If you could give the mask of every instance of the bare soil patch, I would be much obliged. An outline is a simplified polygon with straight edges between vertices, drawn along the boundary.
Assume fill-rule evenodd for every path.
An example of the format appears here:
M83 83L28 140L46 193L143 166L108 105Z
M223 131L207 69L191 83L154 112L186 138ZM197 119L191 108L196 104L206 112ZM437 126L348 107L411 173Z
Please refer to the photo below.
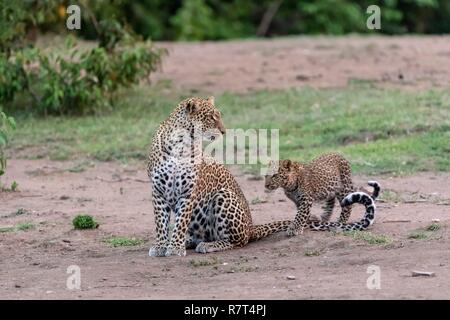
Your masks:
M226 91L239 92L267 89L281 89L308 86L319 88L339 88L355 82L368 82L381 87L397 87L411 90L449 87L450 81L450 36L351 36L347 37L299 37L279 38L271 40L245 40L218 42L184 43L157 43L169 49L169 56L164 60L163 70L154 76L155 79L171 79L174 85L184 90L203 91L217 93Z
M76 170L78 163L11 159L4 183L18 181L20 192L0 192L0 228L15 228L19 223L28 222L35 226L27 230L0 231L0 299L102 298L159 299L241 298L246 299L267 298L271 299L328 298L348 299L415 298L450 298L450 258L449 251L450 191L448 187L450 173L423 173L408 177L376 177L388 193L385 201L378 203L376 221L369 233L375 235L386 235L392 242L377 245L339 234L308 231L302 236L288 238L281 233L239 249L204 256L189 250L187 257L151 258L146 254L155 236L150 190L144 167L120 165L116 163L99 163ZM281 192L265 193L262 181L236 171L235 174L250 203L255 225L278 219L292 219L296 210ZM74 231L71 222L72 218L79 213L92 214L101 225L96 230ZM81 268L81 290L67 290L67 267L76 264ZM112 236L123 236L143 239L143 244L130 247L113 247L103 241ZM381 289L369 290L366 286L367 268L372 265L379 266L381 271ZM440 230L427 233L426 238L410 238L411 232L429 225L435 219L439 219ZM412 270L435 272L435 277L412 277ZM359 219L365 209L359 206L354 209L352 219ZM369 177L356 176L357 185L364 186ZM313 213L320 214L320 207L316 206Z

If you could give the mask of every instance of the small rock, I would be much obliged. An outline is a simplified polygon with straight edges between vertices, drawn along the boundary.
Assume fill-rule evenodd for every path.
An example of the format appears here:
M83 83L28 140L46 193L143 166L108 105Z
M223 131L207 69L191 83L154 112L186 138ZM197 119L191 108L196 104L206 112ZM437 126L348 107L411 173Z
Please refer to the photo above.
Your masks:
M432 222L436 223L440 222L440 219L436 218L431 220L433 221Z
M421 276L430 277L434 277L435 275L435 273L434 272L420 271L412 271L412 276L415 277Z
M21 288L21 285L17 284L15 284L14 287L17 288Z
M309 80L310 77L306 75L304 75L300 74L296 76L296 80L302 81L306 81Z
M63 195L58 199L63 200L68 200L70 197L66 195Z
M71 243L71 241L67 239L62 239L63 242L67 243Z
M45 292L47 293L45 294L50 294L54 292L50 290L49 290Z
M225 262L221 265L227 266L225 265L227 265L229 264Z
M290 275L286 277L288 278L286 279L290 280L294 280L297 278L294 276Z

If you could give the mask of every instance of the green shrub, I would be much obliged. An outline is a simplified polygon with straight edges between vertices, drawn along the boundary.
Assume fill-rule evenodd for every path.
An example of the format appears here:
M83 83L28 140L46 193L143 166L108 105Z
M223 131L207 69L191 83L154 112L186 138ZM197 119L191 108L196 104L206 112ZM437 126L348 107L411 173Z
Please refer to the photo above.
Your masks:
M15 129L16 125L15 121L12 117L8 117L4 112L0 111L0 177L5 173L6 165L6 157L4 153L4 147L5 149L7 142L8 144L8 134L11 129ZM1 76L1 69L0 71L0 78ZM0 104L0 108L1 110L1 106Z
M73 219L72 223L75 229L91 229L98 228L99 224L94 220L92 216L88 215L78 215Z
M0 24L4 29L0 31L0 40L3 40L0 47L0 103L7 108L27 108L27 111L44 115L83 114L100 112L106 108L111 108L114 95L119 89L131 86L146 78L157 69L166 50L155 48L150 41L144 41L116 20L109 18L96 22L98 45L90 50L81 51L76 46L75 38L67 35L66 48L64 52L53 51L48 53L35 47L28 39L26 29L47 22L46 17L52 22L55 17L48 12L57 12L62 5L62 16L64 16L65 7L55 0L47 0L42 8L38 6L36 15L42 19L33 20L27 12L35 7L27 2L18 2L13 6L0 6L0 17L4 17L7 21Z

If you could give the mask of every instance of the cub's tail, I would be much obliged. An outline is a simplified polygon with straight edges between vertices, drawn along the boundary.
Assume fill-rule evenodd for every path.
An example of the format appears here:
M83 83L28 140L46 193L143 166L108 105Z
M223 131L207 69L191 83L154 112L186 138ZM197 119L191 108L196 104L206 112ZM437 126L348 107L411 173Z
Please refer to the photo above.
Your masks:
M373 200L376 200L378 197L380 193L381 188L379 183L376 181L371 180L373 181L368 181L368 185L372 187L373 187L373 191L371 196Z
M254 241L259 240L272 234L278 232L287 230L292 221L286 220L282 221L277 221L261 225L252 226L250 240L248 241Z
M351 223L327 222L326 223L320 222L311 222L309 226L312 229L318 231L328 231L341 230L345 231L358 230L365 230L370 227L373 223L375 218L375 212L376 208L374 198L366 193L362 192L353 192L346 196L342 201L341 206L349 206L355 203L359 203L364 205L366 209L363 217L360 221ZM377 187L374 186L374 194L379 194L379 184L375 183Z

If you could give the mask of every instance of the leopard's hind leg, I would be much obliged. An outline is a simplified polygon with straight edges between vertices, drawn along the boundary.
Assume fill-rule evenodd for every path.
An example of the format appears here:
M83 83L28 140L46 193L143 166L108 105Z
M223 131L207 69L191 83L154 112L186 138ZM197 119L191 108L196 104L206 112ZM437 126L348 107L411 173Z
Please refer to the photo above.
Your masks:
M338 221L340 223L347 223L351 214L352 209L352 205L346 206L344 207L341 205L341 212L340 217ZM341 201L345 198L346 194L340 194L335 198L337 198L340 204L343 202ZM350 193L349 191L348 193Z
M210 203L208 216L212 218L208 229L206 233L210 235L197 245L195 251L201 253L207 253L227 250L245 245L249 241L250 231L250 224L247 218L246 208L242 205L241 200L237 195L230 191L226 190L222 190L213 197Z
M333 211L335 204L335 197L332 198L328 199L327 199L322 207L323 211L324 210L321 216L321 221L323 222L327 222L329 221ZM311 218L310 220L312 220Z
M349 194L355 191L352 180L351 173L351 169L350 165L347 161L343 161L340 165L340 177L342 186L340 190L336 195L336 197L340 204L341 204L343 199ZM338 222L343 223L347 223L350 217L352 209L352 205L344 207L341 205L341 212L340 217Z

